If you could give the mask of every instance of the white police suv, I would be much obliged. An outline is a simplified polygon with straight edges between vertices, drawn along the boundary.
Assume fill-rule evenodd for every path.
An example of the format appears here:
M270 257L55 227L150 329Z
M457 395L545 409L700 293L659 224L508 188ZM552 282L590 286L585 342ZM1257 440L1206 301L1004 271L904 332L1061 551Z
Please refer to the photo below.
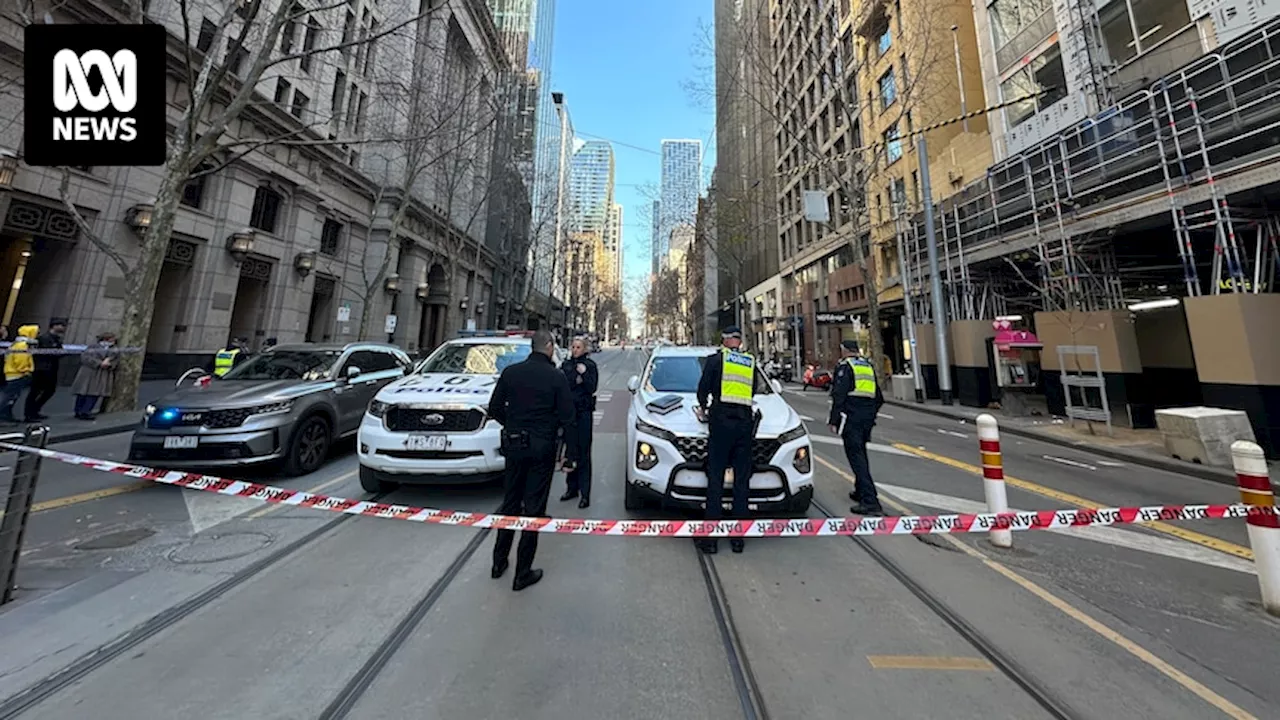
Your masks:
M504 457L499 454L499 425L488 417L487 406L499 376L506 367L524 360L532 353L531 332L475 331L443 344L408 376L383 388L373 399L361 423L357 439L361 486L368 492L381 492L402 483L420 484L490 480L505 469Z
M708 445L707 426L695 417L696 390L705 360L720 350L713 347L658 346L654 350L641 376L633 376L627 385L633 395L628 414L625 508L638 511L651 502L666 507L702 509L706 501ZM798 414L783 400L778 384L769 382L757 367L753 406L762 414L753 445L753 473L750 478L749 508L761 514L805 514L813 496L812 450L807 431ZM724 499L726 509L731 499L731 484L727 480Z

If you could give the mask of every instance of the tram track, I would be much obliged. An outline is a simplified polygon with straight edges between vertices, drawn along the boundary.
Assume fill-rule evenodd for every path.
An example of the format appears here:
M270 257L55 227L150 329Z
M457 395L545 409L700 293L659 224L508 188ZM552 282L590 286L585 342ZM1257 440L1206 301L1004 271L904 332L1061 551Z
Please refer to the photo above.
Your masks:
M1074 720L1078 716L1070 710L1069 706L1040 684L1011 658L1006 655L991 641L954 611L944 602L909 575L899 564L883 553L864 537L849 536L850 540L950 627L996 668L1022 690L1047 712L1048 716L1060 720ZM836 518L841 516L831 513L816 498L811 504L813 508L826 518Z
M752 671L748 656L736 627L726 594L711 556L701 552L694 546L719 634L723 644L735 690L746 720L768 720L769 716L760 687Z

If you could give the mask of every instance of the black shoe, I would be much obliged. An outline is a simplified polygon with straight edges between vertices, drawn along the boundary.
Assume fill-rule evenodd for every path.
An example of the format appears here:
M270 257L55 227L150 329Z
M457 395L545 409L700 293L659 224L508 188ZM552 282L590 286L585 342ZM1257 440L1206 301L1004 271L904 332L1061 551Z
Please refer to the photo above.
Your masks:
M509 561L504 560L500 563L495 563L491 569L491 578L496 579L501 578L505 573L509 565Z
M697 545L700 551L705 554L714 554L718 553L718 541L715 539L701 539L697 541Z
M578 491L574 490L569 490L564 493L560 498L560 502L565 502L573 499L578 497L579 495Z
M885 514L882 508L878 507L869 507L859 504L851 507L850 510L852 514L860 516L873 517L879 517Z
M588 508L590 504L588 496L582 496L578 504L579 509L583 509Z
M850 491L848 494L849 499L855 502L860 504L860 500L858 494L854 491Z
M543 572L541 569L532 569L516 576L513 582L513 591L517 592L537 583L543 578Z
M744 552L745 544L745 540L742 538L731 538L730 543L732 552L739 554Z

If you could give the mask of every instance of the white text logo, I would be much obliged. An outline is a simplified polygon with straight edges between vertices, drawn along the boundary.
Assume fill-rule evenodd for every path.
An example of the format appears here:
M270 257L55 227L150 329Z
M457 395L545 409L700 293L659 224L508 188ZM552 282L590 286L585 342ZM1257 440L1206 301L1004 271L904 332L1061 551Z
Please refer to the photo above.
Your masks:
M101 50L93 50L80 54L64 48L53 57L53 98L55 107L62 113L70 113L78 108L91 113L101 112L109 107L117 113L130 113L137 104L137 77L138 65L135 52L121 49L112 56ZM54 117L53 140L96 141L132 141L137 137L136 120L131 117ZM97 68L102 79L102 87L95 94L89 83L89 71Z

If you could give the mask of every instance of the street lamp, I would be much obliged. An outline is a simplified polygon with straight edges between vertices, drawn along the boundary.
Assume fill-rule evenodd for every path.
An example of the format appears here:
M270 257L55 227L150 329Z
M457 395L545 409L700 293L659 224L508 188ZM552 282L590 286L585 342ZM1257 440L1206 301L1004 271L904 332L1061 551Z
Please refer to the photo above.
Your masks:
M153 218L155 207L153 203L140 203L129 208L126 212L126 222L136 233L143 234L150 227ZM0 173L4 172L0 169Z
M387 294L392 295L398 294L400 291L398 274L392 273L387 276L384 281L384 290Z
M296 256L294 262L294 267L298 274L304 278L308 276L314 268L317 257L316 251L312 250L299 252Z
M252 228L247 228L239 232L235 233L228 237L227 242L227 250L237 264L242 263L245 258L253 252L255 241L256 233Z
M421 303L425 304L429 298L430 285L426 282L418 284L415 293L416 299Z

